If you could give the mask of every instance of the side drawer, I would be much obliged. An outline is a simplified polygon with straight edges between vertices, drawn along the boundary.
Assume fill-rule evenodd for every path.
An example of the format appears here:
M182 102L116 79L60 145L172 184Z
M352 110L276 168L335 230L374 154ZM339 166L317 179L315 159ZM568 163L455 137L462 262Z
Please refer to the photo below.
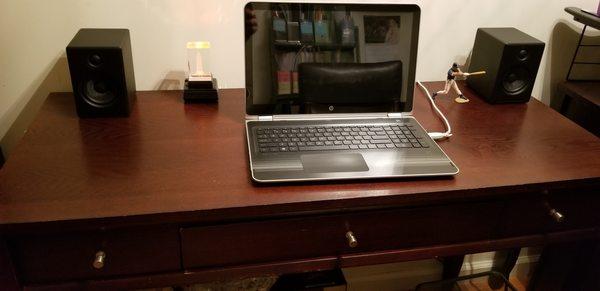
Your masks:
M589 190L566 190L546 193L541 193L531 194L526 197L513 199L507 202L507 206L503 215L502 224L500 228L500 236L505 237L525 235L543 234L554 232L596 227L600 227L600 192L596 193Z
M548 228L549 232L577 229L585 228L600 227L600 191L596 190L564 190L562 191L552 191L548 194L547 203L550 211L554 210L562 215L562 222L557 222L554 218Z
M307 258L323 256L337 256L347 253L409 248L435 244L488 239L492 237L502 206L501 202L482 202L451 205L409 208L380 211L369 211L339 215L274 220L233 224L185 228L181 229L183 264L186 269L214 266L221 266ZM351 248L347 234L350 230L358 244Z
M177 228L161 229L145 229L109 231L85 232L64 234L21 236L10 239L10 244L17 271L26 283L60 282L66 280L91 279L113 276L173 271L180 269L180 246ZM106 254L101 268L95 268L93 264L99 250Z

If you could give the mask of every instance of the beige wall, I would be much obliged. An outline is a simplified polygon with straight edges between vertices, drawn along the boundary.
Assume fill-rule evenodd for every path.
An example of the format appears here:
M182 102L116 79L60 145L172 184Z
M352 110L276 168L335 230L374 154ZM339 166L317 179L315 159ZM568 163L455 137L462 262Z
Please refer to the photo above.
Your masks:
M63 49L80 27L123 27L131 30L137 90L172 89L181 88L181 79L186 67L185 41L194 40L210 40L213 45L211 65L221 87L244 87L242 12L243 0L37 0L0 0L0 138L0 144L6 152L13 148L49 91L67 91L71 89ZM556 39L572 41L563 34L576 35L573 29L580 29L563 10L565 6L577 6L596 11L598 0L485 0L465 0L449 1L424 0L420 1L386 1L418 3L422 9L421 29L417 69L417 80L442 80L449 65L452 61L465 62L472 46L477 27L502 26L514 26L546 42ZM558 78L559 74L552 77L550 70L561 70L575 43L564 42L559 46L547 45L561 51L546 51L533 95L548 103L552 88L549 80ZM555 29L558 22L570 23ZM345 1L350 2L375 2L371 1Z

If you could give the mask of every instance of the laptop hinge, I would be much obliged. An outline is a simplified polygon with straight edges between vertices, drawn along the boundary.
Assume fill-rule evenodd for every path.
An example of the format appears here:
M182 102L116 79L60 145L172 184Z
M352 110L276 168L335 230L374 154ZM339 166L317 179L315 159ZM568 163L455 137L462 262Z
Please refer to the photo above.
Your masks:
M405 116L401 113L399 112L395 112L393 113L389 113L387 114L388 118L401 118Z
M261 121L273 121L273 116L258 116L258 120Z

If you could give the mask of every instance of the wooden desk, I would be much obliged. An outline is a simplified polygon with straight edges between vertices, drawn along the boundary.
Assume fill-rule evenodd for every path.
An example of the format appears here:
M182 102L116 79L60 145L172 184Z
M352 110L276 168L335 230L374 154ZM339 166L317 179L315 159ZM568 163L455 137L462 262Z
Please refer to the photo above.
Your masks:
M131 117L119 119L77 119L71 94L51 94L24 138L0 171L0 227L3 249L0 253L4 284L31 288L138 288L182 284L260 274L293 272L419 259L599 237L600 220L600 140L533 98L528 104L488 105L460 84L471 102L463 106L445 97L438 98L438 103L452 124L454 137L439 144L460 168L461 172L453 178L439 178L256 186L250 181L244 132L243 90L223 90L219 104L184 105L178 91L140 92ZM416 89L414 113L427 130L441 130L442 125L434 116L421 91ZM91 267L97 251L106 252L105 266L99 270ZM345 236L348 230L355 233L359 245L351 249ZM565 215L564 221L557 224L549 214L552 208ZM428 85L439 89L442 82Z

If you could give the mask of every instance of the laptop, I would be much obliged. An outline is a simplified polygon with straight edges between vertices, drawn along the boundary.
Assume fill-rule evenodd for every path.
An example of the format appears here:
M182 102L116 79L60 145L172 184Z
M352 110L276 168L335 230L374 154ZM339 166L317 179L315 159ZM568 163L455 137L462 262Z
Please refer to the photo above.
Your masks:
M254 181L263 183L300 181L445 176L457 174L459 170L411 114L413 101L420 12L419 6L406 4L279 3L252 2L246 5L244 11L245 34L246 130L251 176Z

